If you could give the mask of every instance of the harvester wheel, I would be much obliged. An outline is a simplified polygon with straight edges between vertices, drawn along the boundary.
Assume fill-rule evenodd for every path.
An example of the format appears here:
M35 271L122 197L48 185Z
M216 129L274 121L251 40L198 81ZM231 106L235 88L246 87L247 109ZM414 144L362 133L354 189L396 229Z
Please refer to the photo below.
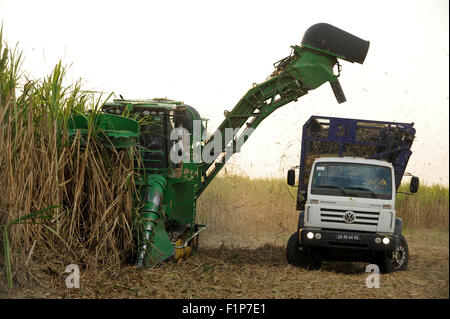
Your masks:
M288 263L295 266L307 269L314 270L319 269L321 265L321 262L314 259L305 251L303 247L299 246L299 240L298 242L299 235L298 230L289 238L286 249L286 255Z
M175 258L177 262L181 262L182 260L187 259L190 255L192 251L192 247L188 244L183 248L175 248ZM185 242L182 238L178 238L178 239L176 242L176 246L180 247L184 245L186 243Z

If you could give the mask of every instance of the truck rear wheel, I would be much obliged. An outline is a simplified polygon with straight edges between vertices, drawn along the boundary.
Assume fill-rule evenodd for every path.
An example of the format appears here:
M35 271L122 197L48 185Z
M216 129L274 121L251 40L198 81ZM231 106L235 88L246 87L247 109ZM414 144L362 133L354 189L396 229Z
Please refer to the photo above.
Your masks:
M389 273L397 271L402 271L406 270L408 265L409 259L409 252L408 245L406 240L402 234L400 234L397 247L392 251L381 254L378 257L378 265L382 273Z
M298 230L289 238L286 249L286 255L288 263L295 266L307 269L315 270L320 268L321 262L313 259L304 249L300 246L298 241L299 235Z

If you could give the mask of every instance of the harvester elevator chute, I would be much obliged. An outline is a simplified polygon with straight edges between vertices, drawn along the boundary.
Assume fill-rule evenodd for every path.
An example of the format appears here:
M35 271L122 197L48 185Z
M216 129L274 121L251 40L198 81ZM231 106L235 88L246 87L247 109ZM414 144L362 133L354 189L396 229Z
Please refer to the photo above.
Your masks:
M232 142L240 146L246 141L248 129L254 129L275 110L284 105L296 100L326 82L330 83L338 103L345 102L345 97L338 80L340 69L338 58L351 62L363 63L367 54L369 46L368 42L328 24L320 23L310 27L304 35L301 46L292 46L292 54L274 64L275 70L265 82L253 86L230 112L225 112L225 119L216 131L206 143L211 143L214 139L215 133L222 137L222 149L220 153L214 154L215 159L221 156L221 160L203 166L202 173L204 180L197 193L197 197L201 194L225 164L227 147ZM225 129L233 129L233 132L243 132L239 135L230 137L225 133ZM334 75L334 68L337 64L339 73Z

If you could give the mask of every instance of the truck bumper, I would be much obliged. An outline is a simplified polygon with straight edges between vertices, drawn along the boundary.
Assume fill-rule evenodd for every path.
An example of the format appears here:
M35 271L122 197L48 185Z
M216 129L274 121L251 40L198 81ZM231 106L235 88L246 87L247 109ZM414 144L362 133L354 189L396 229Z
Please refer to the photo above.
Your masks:
M311 248L321 248L349 250L383 251L392 251L397 245L398 236L394 234L368 233L366 232L341 231L337 230L324 230L312 228L301 228L299 231L299 246ZM390 240L387 244L383 242L384 238L388 238ZM308 233L312 233L313 237L308 239Z

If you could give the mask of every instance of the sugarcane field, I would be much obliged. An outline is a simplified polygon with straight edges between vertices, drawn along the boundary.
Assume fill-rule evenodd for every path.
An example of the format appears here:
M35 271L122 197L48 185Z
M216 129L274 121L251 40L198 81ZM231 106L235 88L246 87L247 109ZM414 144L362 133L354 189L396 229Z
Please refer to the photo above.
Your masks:
M0 0L0 300L6 304L20 300L91 299L147 299L153 309L163 307L160 299L178 301L167 308L167 316L181 318L231 317L279 318L275 300L294 302L302 300L449 299L449 117L448 0L370 1L361 6L358 1L232 1L224 2L54 1Z

